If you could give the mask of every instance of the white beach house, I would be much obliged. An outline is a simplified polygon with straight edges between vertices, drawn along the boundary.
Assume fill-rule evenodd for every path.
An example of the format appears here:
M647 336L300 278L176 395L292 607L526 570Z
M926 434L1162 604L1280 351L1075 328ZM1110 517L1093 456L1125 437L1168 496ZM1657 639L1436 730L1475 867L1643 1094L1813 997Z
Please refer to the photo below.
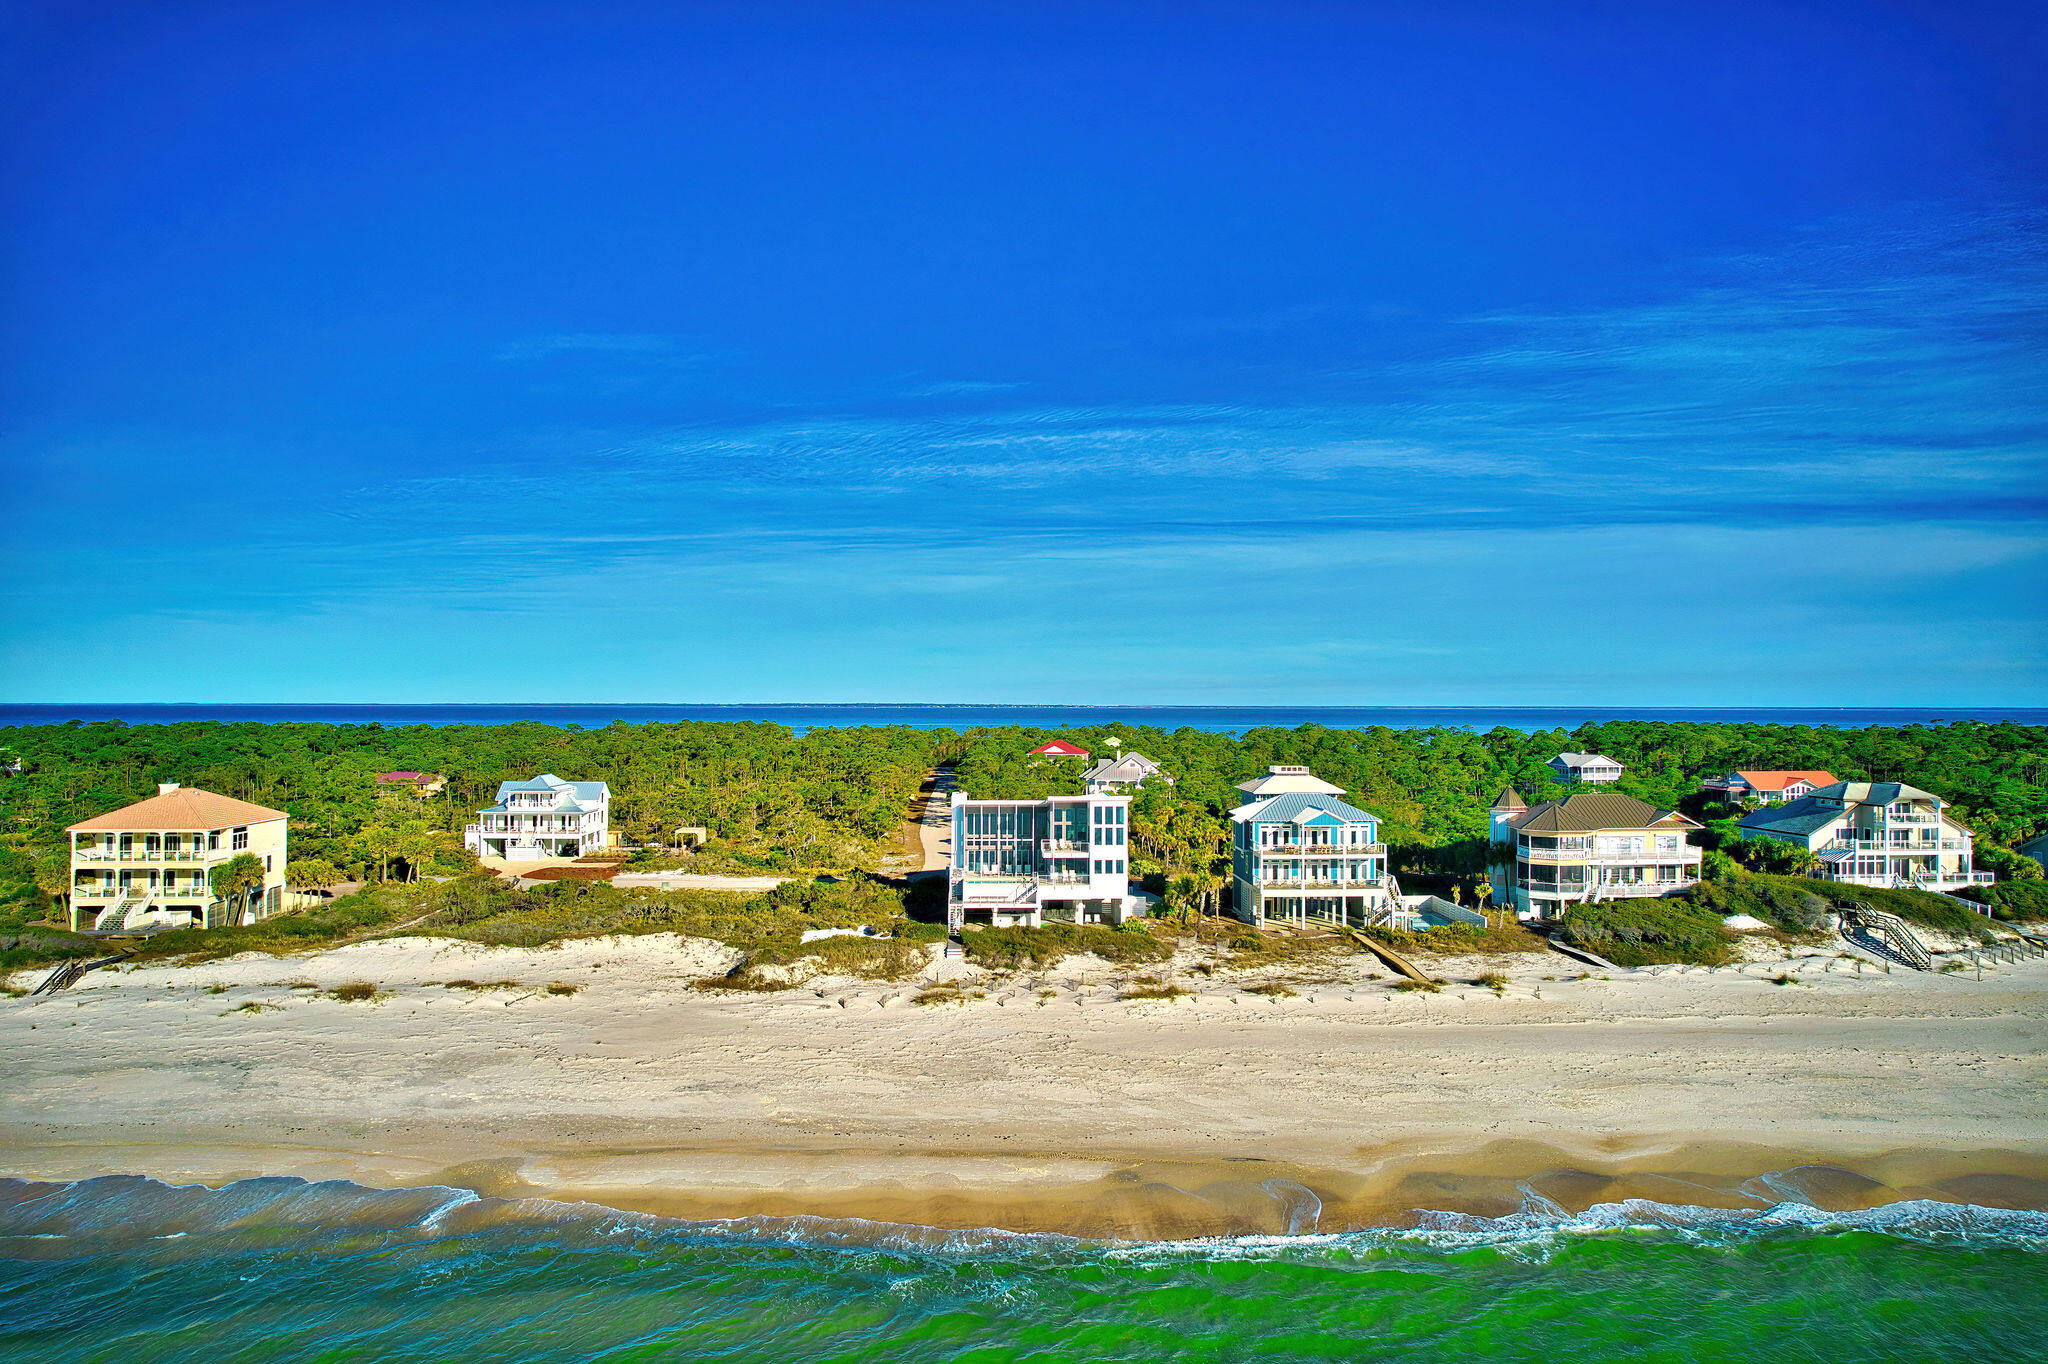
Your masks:
M1139 909L1129 889L1128 796L1108 794L1057 796L1039 800L983 800L955 791L951 797L952 837L948 888L950 925L956 930L966 921L1036 927L1048 922L1121 924Z
M1615 760L1597 753L1565 752L1548 761L1548 765L1562 781L1595 784L1617 781L1623 775L1623 765Z
M1657 896L1686 888L1698 882L1703 851L1686 836L1701 826L1682 815L1618 793L1582 793L1530 806L1511 788L1502 792L1491 809L1490 836L1504 886L1497 886L1496 901L1511 906L1519 918L1558 918L1570 904L1621 898Z
M1993 883L1994 875L1972 870L1973 832L1950 817L1945 801L1925 791L1898 783L1839 782L1815 790L1799 799L1753 811L1739 822L1743 837L1773 840L1803 847L1819 856L1822 878L1874 887L1920 888L1938 891Z
M1113 758L1100 759L1081 773L1085 791L1090 794L1109 794L1141 788L1148 779L1159 778L1170 785L1173 779L1165 776L1157 763L1136 750Z
M1398 891L1387 872L1386 851L1378 839L1379 818L1342 800L1343 789L1315 777L1307 767L1273 766L1263 776L1237 785L1248 801L1231 812L1233 899L1236 915L1260 926L1274 919L1298 924L1314 919L1360 926L1386 920L1389 910L1399 908Z
M609 835L609 786L603 782L570 782L548 773L526 782L501 782L494 805L479 812L478 821L465 827L464 845L481 857L517 862L576 857L605 849Z
M70 919L73 930L110 932L186 926L222 926L227 908L212 894L211 869L247 852L263 863L263 885L245 919L261 919L283 907L289 817L285 812L176 783L162 783L157 795L70 826Z

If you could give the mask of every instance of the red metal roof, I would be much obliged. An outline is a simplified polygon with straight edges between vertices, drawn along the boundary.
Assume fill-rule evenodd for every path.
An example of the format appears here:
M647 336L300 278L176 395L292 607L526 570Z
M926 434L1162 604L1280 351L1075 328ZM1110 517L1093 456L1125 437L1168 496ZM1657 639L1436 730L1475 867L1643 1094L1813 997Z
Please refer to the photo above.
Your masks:
M1087 751L1063 740L1053 740L1030 750L1030 755L1035 756L1039 755L1069 757L1088 757Z

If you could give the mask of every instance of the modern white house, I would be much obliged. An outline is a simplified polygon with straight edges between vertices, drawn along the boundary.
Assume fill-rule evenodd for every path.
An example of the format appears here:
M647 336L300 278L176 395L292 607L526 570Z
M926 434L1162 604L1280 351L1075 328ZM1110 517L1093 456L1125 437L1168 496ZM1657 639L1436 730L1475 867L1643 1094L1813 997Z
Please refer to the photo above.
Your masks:
M1756 770L1742 769L1708 778L1702 782L1702 791L1709 796L1730 803L1755 800L1767 803L1780 803L1801 798L1822 787L1834 784L1837 780L1832 773L1822 770Z
M155 796L69 826L71 844L70 919L74 931L146 931L185 926L224 926L227 907L215 898L209 878L213 868L245 853L258 858L264 869L263 883L243 921L264 918L283 907L289 818L285 812L176 783L162 783Z
M1816 789L1803 798L1753 811L1739 822L1743 837L1767 839L1803 847L1819 857L1821 878L1879 888L1914 888L1941 891L1994 882L1993 874L1972 870L1973 832L1948 815L1946 802L1930 793L1901 783L1840 782Z
M1159 765L1141 753L1132 751L1115 758L1100 759L1081 773L1085 791L1090 794L1107 794L1138 789L1148 780L1156 777L1170 785L1173 779L1165 775Z
M1233 901L1237 916L1260 926L1274 920L1302 925L1310 919L1361 926L1389 921L1389 914L1402 909L1397 887L1387 872L1386 850L1379 840L1379 818L1342 800L1343 790L1317 778L1305 767L1274 766L1262 777L1237 785L1249 800L1231 812Z
M609 786L603 782L569 782L549 773L525 782L502 782L494 805L479 812L478 822L465 826L464 845L480 857L515 862L575 857L605 849L609 836Z
M1615 792L1583 793L1530 806L1511 788L1495 801L1490 814L1490 836L1502 884L1496 884L1496 902L1511 906L1519 919L1558 918L1570 904L1669 894L1698 882L1703 851L1686 836L1701 826L1684 816Z
M1594 784L1617 781L1624 772L1623 764L1598 753L1564 752L1548 761L1548 766L1564 781Z
M948 924L955 931L970 920L998 926L1041 926L1046 922L1121 924L1138 912L1138 901L1129 890L1129 797L1111 794L1056 796L1039 800L986 800L955 790L950 800L952 829L948 890Z

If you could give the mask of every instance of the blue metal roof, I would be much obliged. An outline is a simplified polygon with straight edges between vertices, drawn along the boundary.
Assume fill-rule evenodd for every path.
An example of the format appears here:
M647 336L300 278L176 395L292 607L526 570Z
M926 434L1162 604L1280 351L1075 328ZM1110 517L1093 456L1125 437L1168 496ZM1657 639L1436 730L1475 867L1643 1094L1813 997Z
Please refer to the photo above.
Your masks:
M1241 816L1243 821L1262 824L1293 822L1305 813L1329 813L1351 824L1378 824L1378 817L1332 796L1316 793L1287 793L1242 808L1233 816Z

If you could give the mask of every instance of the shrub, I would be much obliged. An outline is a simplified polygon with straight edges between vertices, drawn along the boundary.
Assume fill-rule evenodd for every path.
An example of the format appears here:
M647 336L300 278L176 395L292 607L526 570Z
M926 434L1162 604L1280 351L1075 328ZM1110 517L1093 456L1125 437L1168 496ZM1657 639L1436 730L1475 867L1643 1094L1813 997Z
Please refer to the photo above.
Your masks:
M966 956L981 965L998 969L1044 969L1070 956L1091 953L1116 964L1141 964L1166 960L1172 953L1171 947L1140 927L1128 924L1119 928L1090 925L1049 924L1039 928L996 928L968 929L962 936Z
M1368 936L1401 952L1425 952L1459 955L1544 952L1549 950L1546 942L1519 924L1497 927L1454 923L1413 932L1389 927L1374 927L1361 930Z
M1717 910L1677 897L1623 900L1571 906L1563 919L1565 940L1623 966L1677 962L1718 965L1731 959L1730 937Z
M1958 893L1964 897L1991 906L1994 918L2009 922L2048 919L2048 881L2002 881L1990 886L1971 887Z
M325 992L329 997L342 1002L366 1002L376 1000L382 993L375 984L365 981L355 981L341 984Z
M1476 977L1473 983L1490 989L1497 994L1503 993L1510 983L1505 975L1495 972L1489 972Z

